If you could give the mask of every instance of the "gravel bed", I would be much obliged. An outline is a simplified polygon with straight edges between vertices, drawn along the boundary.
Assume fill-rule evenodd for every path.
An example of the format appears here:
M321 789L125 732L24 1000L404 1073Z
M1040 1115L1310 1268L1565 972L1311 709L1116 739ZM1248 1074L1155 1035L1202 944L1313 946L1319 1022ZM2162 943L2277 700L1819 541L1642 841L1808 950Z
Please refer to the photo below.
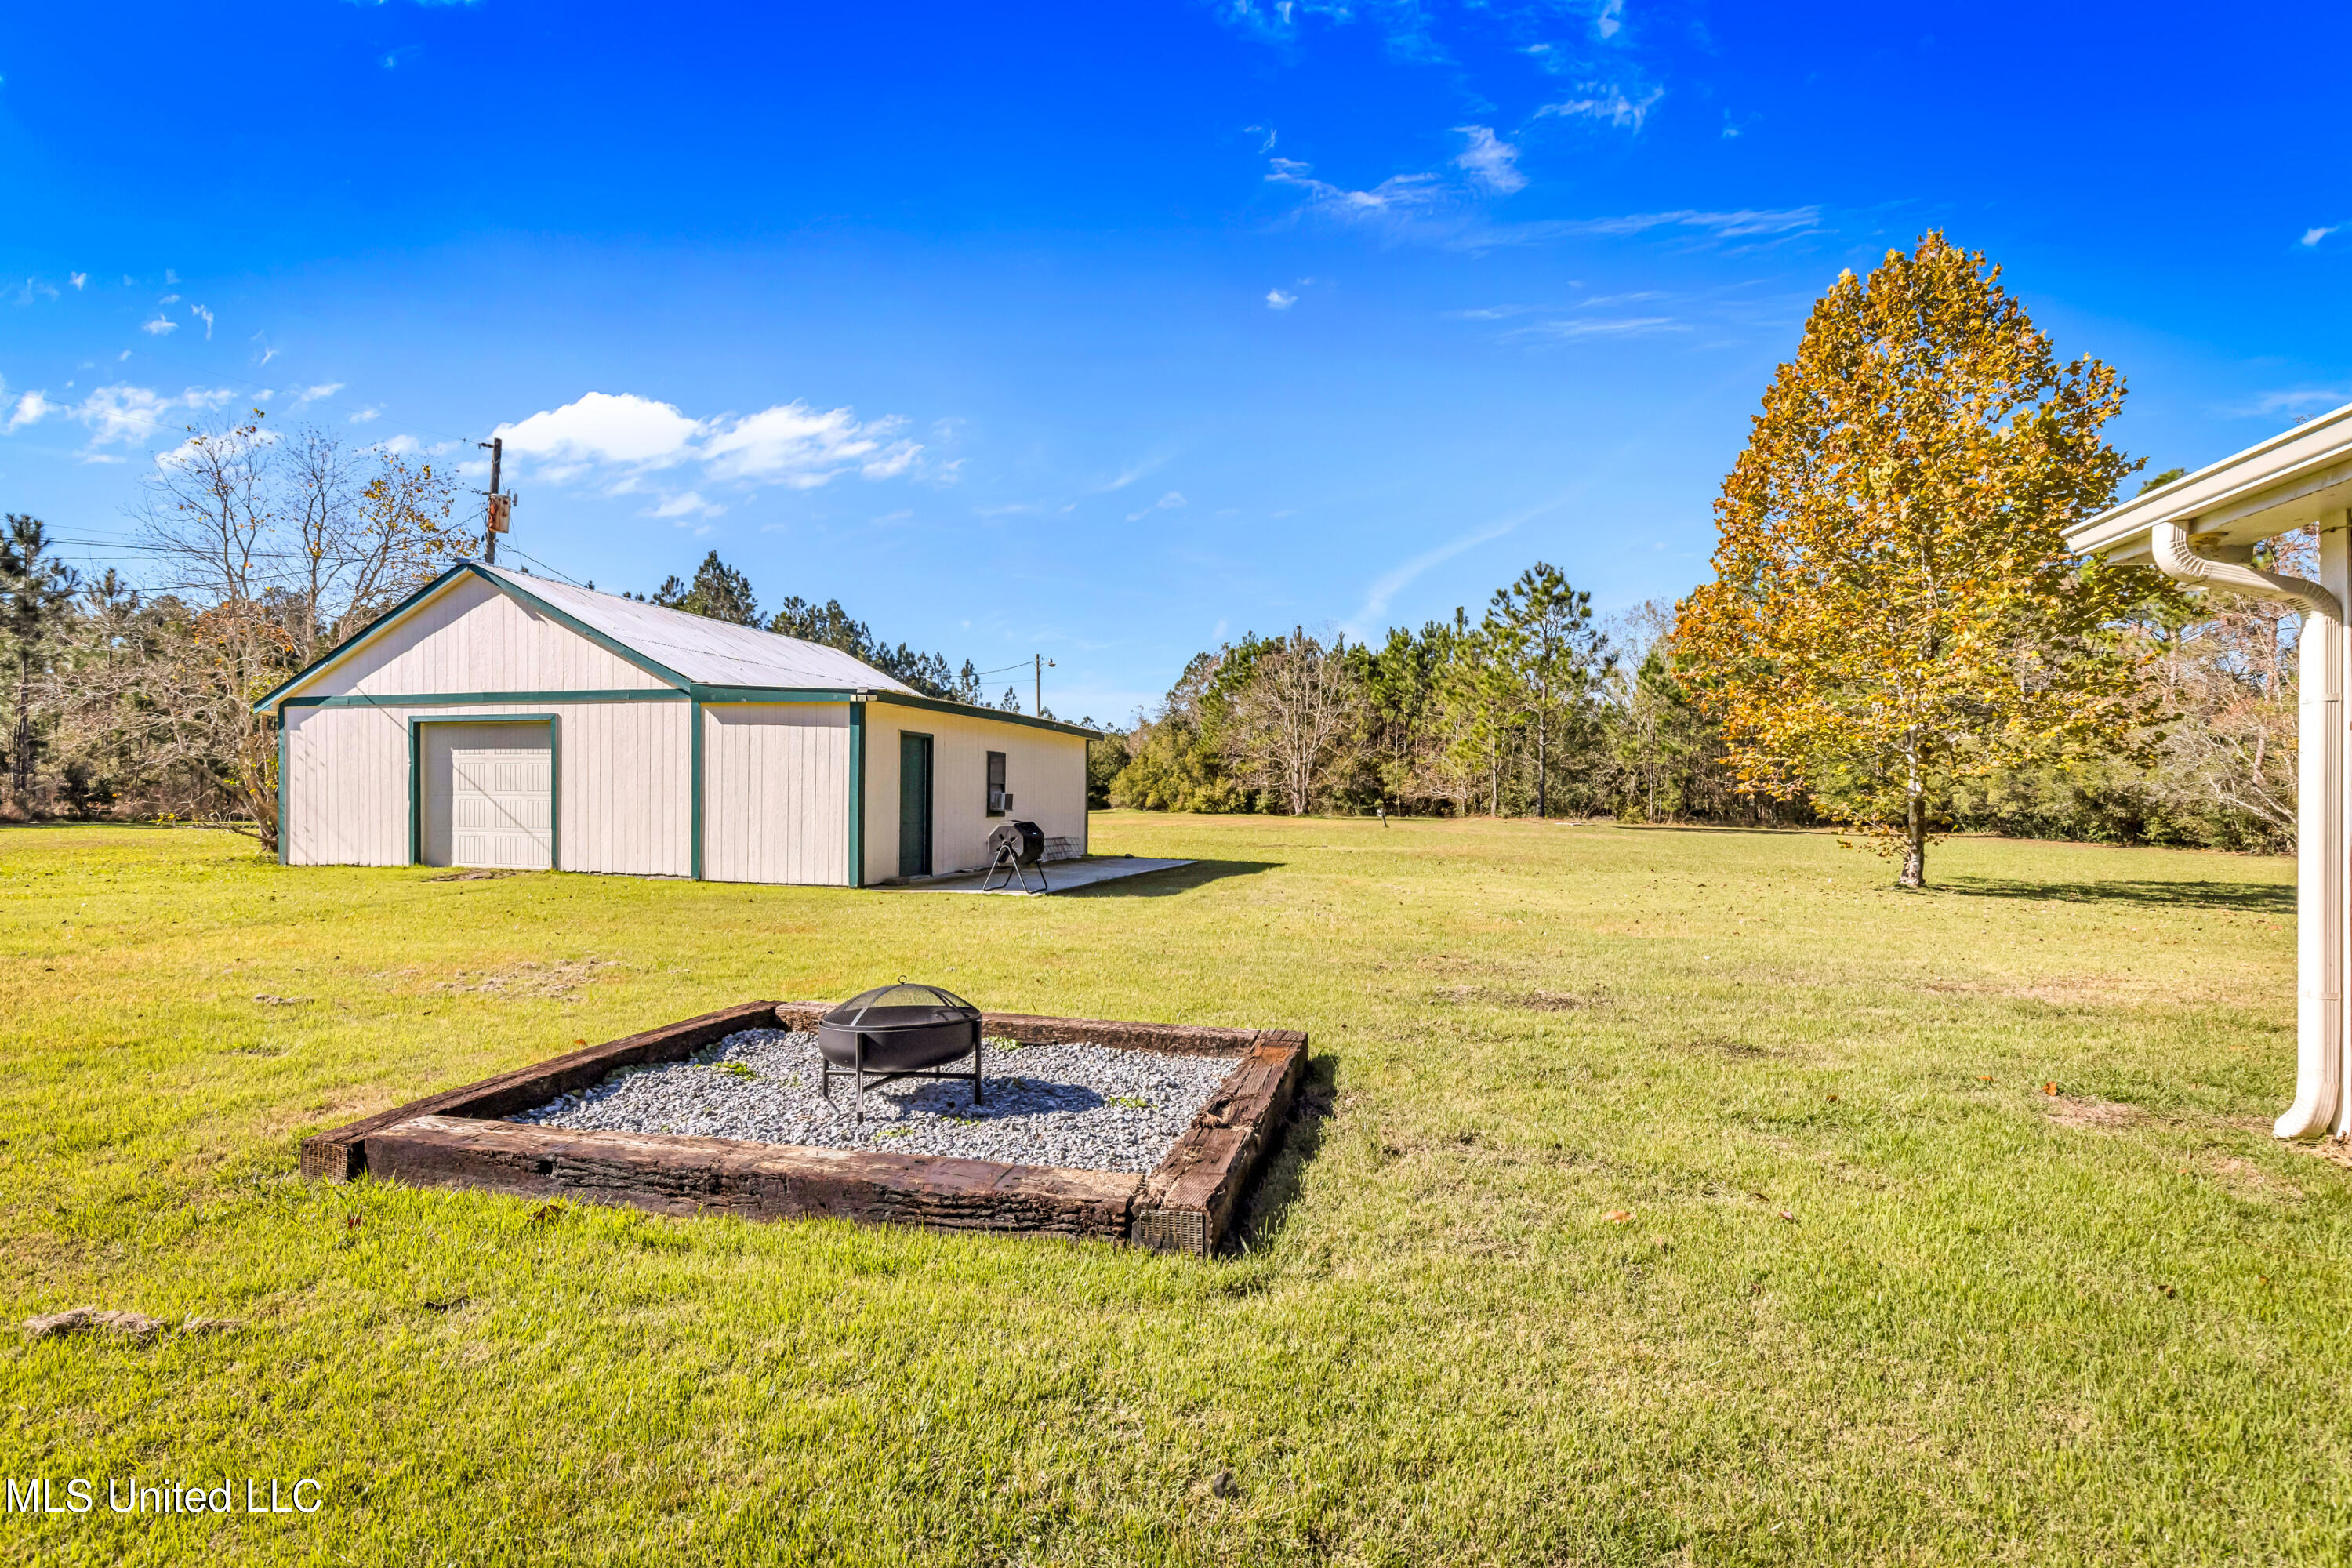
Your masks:
M1226 1058L1129 1050L1086 1044L1024 1045L992 1039L984 1043L982 1105L971 1105L970 1080L907 1079L866 1090L863 1126L853 1117L853 1075L835 1068L830 1104L820 1091L821 1059L812 1033L754 1029L738 1033L685 1061L619 1069L594 1086L507 1118L515 1122L571 1129L709 1136L766 1142L948 1155L1055 1167L1145 1172L1155 1167L1235 1065Z

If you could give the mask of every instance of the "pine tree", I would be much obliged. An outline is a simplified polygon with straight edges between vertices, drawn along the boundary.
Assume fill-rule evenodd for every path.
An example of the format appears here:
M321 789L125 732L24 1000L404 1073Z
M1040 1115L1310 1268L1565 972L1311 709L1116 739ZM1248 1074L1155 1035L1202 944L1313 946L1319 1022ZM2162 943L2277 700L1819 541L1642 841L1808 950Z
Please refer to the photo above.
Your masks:
M14 654L17 679L8 758L14 799L20 815L32 815L36 762L39 747L32 710L34 676L68 613L68 605L79 584L74 572L45 555L48 545L44 524L28 514L7 514L5 539L0 539L0 632L5 632Z

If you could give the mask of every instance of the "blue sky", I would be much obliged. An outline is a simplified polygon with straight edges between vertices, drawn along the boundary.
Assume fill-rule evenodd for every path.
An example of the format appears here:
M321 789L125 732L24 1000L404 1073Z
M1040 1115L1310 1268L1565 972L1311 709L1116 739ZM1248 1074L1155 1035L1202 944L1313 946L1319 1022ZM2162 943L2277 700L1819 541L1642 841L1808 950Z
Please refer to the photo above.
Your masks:
M198 13L131 0L96 24L71 6L18 12L0 44L0 502L79 541L129 540L142 475L189 419L244 406L469 459L474 441L506 428L520 549L604 588L648 588L717 547L763 596L836 596L884 635L992 667L1046 653L1053 708L1109 719L1155 698L1192 651L1248 629L1416 624L1485 596L1539 556L1615 610L1705 577L1711 499L1813 296L1934 226L1996 259L2063 353L2108 359L2132 387L2117 440L2158 467L2207 462L2352 396L2352 187L2339 79L2352 15L2340 7L1728 5L1679 3L721 8L286 0ZM140 554L99 542L73 558L148 576Z

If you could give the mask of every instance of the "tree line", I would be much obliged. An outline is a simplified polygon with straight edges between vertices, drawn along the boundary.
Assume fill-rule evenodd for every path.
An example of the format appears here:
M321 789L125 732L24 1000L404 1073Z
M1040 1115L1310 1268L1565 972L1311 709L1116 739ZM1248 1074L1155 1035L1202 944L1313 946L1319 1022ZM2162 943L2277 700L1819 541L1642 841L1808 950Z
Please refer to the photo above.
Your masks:
M1559 568L1538 562L1484 608L1367 644L1307 635L1244 638L1195 657L1159 706L1104 745L1108 799L1145 809L1611 816L1646 821L1837 823L1895 860L1906 885L1923 882L1929 843L1965 831L2271 850L2294 842L2296 616L2281 604L2186 588L2151 571L2069 556L2065 531L2108 507L2141 468L2101 435L2123 404L2123 378L2095 359L2063 364L1988 261L1931 233L1864 279L1847 271L1814 308L1794 358L1780 369L1717 502L1715 577L1672 605L1649 603L1604 628ZM2315 543L2306 531L2261 547L2265 567L2305 571Z
M2067 554L2065 529L2109 505L2142 467L2103 438L2125 395L2121 376L2093 359L2062 363L1989 262L1932 233L1863 278L1846 272L1816 304L1793 357L1778 371L1718 501L1712 581L1603 622L1560 567L1537 561L1480 608L1362 642L1298 627L1199 652L1156 706L1089 746L1089 800L1155 810L1580 816L1761 826L1828 822L1856 830L1917 883L1936 837L1963 831L2278 851L2294 843L2297 630L2293 610ZM258 414L189 435L154 465L134 518L150 579L135 588L111 571L87 582L58 562L41 522L12 513L0 546L0 645L12 682L4 742L8 813L16 817L131 816L214 821L274 833L277 744L250 702L471 549L448 476L383 447L351 448L317 428L274 428ZM834 646L933 697L980 704L985 671L879 636L838 604L789 597L763 616L749 578L710 552L690 578L668 577L648 602ZM2305 574L2316 546L2307 531L2261 546L2261 565Z
M1144 809L1566 816L1598 814L1759 824L1790 819L1785 805L1734 790L1717 732L1672 668L1667 605L1647 604L1605 627L1596 620L1588 591L1575 589L1559 567L1539 561L1496 595L1475 622L1465 609L1414 631L1397 627L1375 644L1297 629L1272 638L1254 635L1195 656L1156 710L1096 745L1106 800Z

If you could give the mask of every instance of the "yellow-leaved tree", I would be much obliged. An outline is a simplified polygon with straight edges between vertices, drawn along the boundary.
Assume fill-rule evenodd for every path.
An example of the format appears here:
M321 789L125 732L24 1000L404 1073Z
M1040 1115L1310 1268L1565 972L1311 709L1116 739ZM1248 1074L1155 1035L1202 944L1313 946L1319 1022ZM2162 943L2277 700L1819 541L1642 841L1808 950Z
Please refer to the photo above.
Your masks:
M2030 760L2063 759L2144 745L2150 711L2137 678L2137 654L2108 630L2145 584L2138 571L2089 568L2065 552L2063 530L2111 503L2120 479L2138 468L2100 437L2125 395L2116 371L2090 358L2062 365L1992 266L1930 232L1909 256L1893 250L1866 280L1846 271L1812 310L1795 359L1780 367L1718 500L1715 578L1683 603L1676 635L1679 666L1717 710L1742 787L1786 799L1801 791L1899 862L1902 885L1920 887L1938 806L1954 780Z

